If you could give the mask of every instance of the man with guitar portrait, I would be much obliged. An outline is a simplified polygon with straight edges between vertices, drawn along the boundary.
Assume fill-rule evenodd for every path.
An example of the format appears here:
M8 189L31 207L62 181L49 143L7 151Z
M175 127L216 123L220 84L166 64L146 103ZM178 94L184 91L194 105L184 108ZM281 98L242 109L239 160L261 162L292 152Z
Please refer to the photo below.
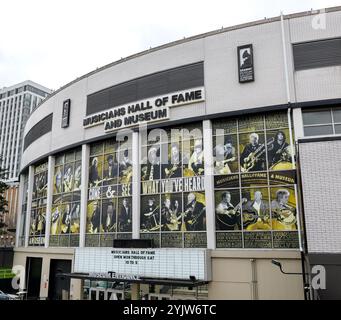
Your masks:
M215 169L215 174L220 175L232 174L232 169L231 165L237 160L236 149L233 145L233 142L231 137L224 137L224 143L218 143L214 149L215 162L214 171Z
M120 232L131 232L132 230L132 221L131 202L131 198L123 198L121 203L121 200L119 204L118 222L117 231Z
M178 178L182 176L182 165L180 148L178 143L173 143L170 147L170 153L168 157L167 162L162 164L162 178L165 179Z
M106 162L104 166L103 179L103 184L106 185L111 185L117 182L118 170L118 164L115 158L115 154L110 154L106 156Z
M193 193L189 193L187 196L187 203L185 207L184 218L185 225L186 227L186 231L202 231L206 229L206 208L204 204L198 201L197 200L197 195Z
M148 151L148 155L147 164L144 165L141 170L141 180L144 181L152 181L160 179L160 158L159 160L160 154L160 148L158 145L154 145L150 147Z
M130 182L132 178L132 161L129 155L129 151L130 150L126 149L122 152L122 156L120 156L119 167L119 171L120 183L121 183L125 184Z
M249 137L249 143L245 145L240 157L241 172L247 172L262 171L266 169L266 151L265 144L260 142L260 136L256 133L252 133Z
M155 198L153 197L148 197L146 198L145 198L142 204L141 228L142 231L147 232L159 231L161 227L160 222L160 215L159 211L160 207L156 202Z
M235 206L231 202L231 193L228 191L221 193L221 199L220 203L216 207L216 224L217 230L231 231L234 230L241 230L241 212L242 206L248 199L242 199L242 201ZM238 197L239 199L239 192Z
M271 206L273 222L272 222L274 230L297 230L297 225L296 210L295 206L289 205L290 192L286 189L280 189L276 191L276 199L271 202Z
M258 190L254 192L253 199L246 202L245 206L243 206L243 225L244 229L249 231L256 230L271 230L270 219L270 214L269 205L268 201L263 200L263 195L262 191Z
M163 200L163 205L161 209L161 217L162 231L180 231L182 223L182 218L183 214L182 213L181 196L174 199L174 195L167 195Z

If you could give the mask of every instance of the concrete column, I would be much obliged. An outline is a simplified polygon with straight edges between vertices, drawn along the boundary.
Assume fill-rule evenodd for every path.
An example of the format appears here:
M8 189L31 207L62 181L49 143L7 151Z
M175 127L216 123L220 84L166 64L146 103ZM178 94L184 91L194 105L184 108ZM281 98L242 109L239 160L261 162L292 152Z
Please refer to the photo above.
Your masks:
M299 138L303 138L304 136L304 132L303 121L302 112L301 108L294 108L293 111L293 116L292 118L295 136L295 138L296 142Z
M89 170L89 166L90 146L88 145L82 145L82 162L81 185L81 202L80 229L80 237L79 246L84 248L85 244L86 222L87 212L88 188Z
M80 279L71 279L70 284L70 300L82 300L83 298L83 283L84 281Z
M210 120L203 120L203 141L204 149L205 171L205 187L206 209L206 217L207 239L207 249L216 249L215 222L215 208L214 185L214 168L213 147L213 143L212 124Z
M133 190L132 195L132 235L133 239L140 239L140 145L141 147L139 132L132 132L132 159L133 167L132 186Z
M46 213L46 217L45 238L45 248L49 248L49 243L51 220L52 207L53 195L53 181L54 175L55 157L51 156L49 156L48 161L48 169L47 190L47 198Z
M28 247L29 241L30 221L31 212L32 204L32 196L34 180L34 166L29 166L28 186L28 194L27 203L25 231L25 247Z
M134 283L132 284L131 285L131 300L141 300L140 293L140 284L138 283Z
M24 175L20 175L19 180L18 197L18 201L17 214L16 212L17 217L16 228L16 232L15 247L17 248L19 245L19 240L21 228L21 223L24 221L21 221L22 217L22 208L24 196Z

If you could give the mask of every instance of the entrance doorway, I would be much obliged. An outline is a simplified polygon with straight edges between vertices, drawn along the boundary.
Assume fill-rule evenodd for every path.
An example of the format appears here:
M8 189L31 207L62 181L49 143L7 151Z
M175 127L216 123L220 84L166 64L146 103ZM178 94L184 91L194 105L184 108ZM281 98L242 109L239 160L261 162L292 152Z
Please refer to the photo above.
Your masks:
M70 273L71 271L71 260L67 260L51 259L50 263L49 284L48 296L50 300L69 300L70 282L70 278L66 277L62 277L57 274Z
M125 292L122 290L118 290L99 288L91 288L89 292L89 300L124 300L125 298Z
M27 274L26 281L27 295L27 299L39 299L40 295L41 277L42 267L42 263L43 259L39 258L27 257L26 262L26 276Z
M129 283L119 282L100 281L96 281L84 280L83 285L83 299L86 300L131 300L131 288Z

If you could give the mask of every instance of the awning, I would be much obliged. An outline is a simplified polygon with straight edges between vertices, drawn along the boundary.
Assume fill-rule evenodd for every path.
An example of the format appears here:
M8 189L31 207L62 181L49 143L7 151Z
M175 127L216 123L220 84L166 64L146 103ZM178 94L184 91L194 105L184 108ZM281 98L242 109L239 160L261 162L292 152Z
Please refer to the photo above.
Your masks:
M133 279L105 277L94 277L89 274L83 273L60 273L56 275L60 277L65 277L77 279L97 281L119 282L134 283L144 284L163 285L173 286L188 287L196 287L205 285L209 282L195 279L173 279L157 278L153 278L141 277L137 279Z

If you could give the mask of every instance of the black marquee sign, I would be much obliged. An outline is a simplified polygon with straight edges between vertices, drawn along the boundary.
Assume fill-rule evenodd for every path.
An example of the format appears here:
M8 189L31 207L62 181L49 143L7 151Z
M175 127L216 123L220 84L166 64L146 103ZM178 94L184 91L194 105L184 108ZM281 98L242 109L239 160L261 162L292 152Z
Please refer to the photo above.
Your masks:
M251 43L247 45L241 46L238 47L238 62L239 82L241 83L245 83L255 81L254 70L253 48L252 44Z
M70 115L71 100L70 99L63 101L62 117L61 128L65 128L69 127Z

